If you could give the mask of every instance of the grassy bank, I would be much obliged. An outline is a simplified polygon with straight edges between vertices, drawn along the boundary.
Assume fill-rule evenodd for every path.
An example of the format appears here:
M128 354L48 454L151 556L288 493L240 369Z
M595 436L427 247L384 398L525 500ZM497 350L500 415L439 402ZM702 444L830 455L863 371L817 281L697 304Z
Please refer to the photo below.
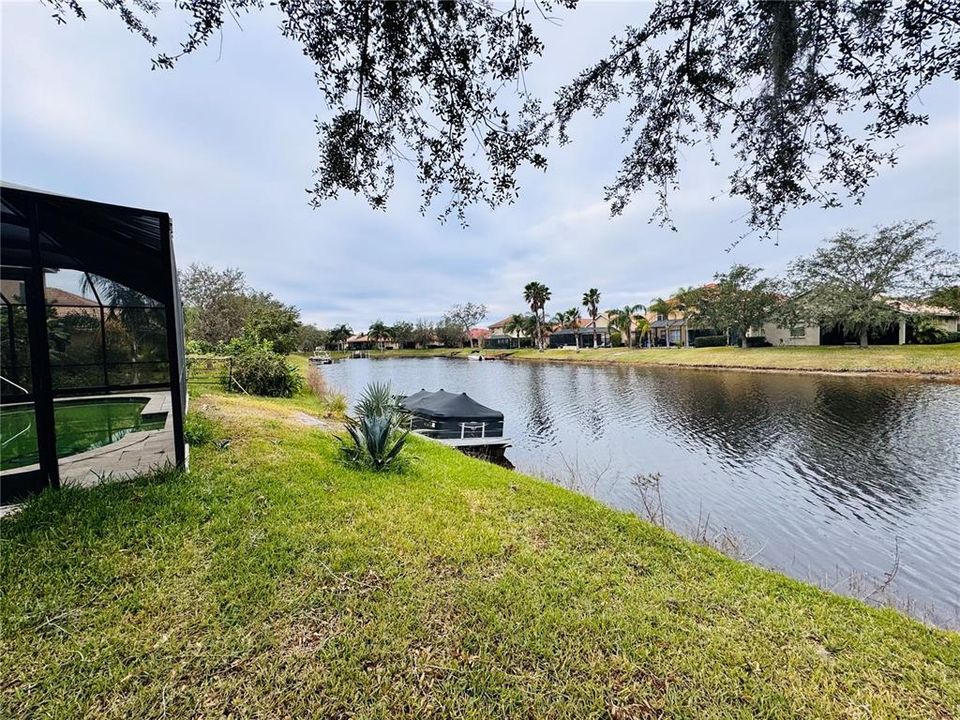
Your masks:
M541 353L535 350L485 351L491 355L508 354L512 360L600 363L746 369L786 370L830 372L893 373L960 376L960 343L937 345L876 346L867 348L819 346L807 347L780 347L744 349L731 347L634 349L610 348L575 350L547 350ZM370 356L397 357L466 356L470 350L454 351L444 349L373 352Z
M312 404L218 395L192 399L213 420L218 441L192 448L192 473L44 495L2 524L2 717L551 717L555 718L750 717L952 717L960 710L960 635L929 628L889 610L879 610L730 559L569 491L474 460L419 438L411 447L417 458L400 474L376 475L342 467L332 435L303 421Z

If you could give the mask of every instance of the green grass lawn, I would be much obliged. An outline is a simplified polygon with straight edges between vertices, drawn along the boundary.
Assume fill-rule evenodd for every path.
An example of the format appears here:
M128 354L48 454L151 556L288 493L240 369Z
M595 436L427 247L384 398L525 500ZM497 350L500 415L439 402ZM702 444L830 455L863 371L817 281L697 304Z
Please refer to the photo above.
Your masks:
M302 424L297 414L316 404L219 395L192 398L192 405L213 419L218 442L192 448L190 475L171 474L93 489L46 493L2 525L2 718L256 717L381 718L414 717L646 718L667 717L950 718L960 713L960 637L733 560L577 494L416 439L410 449L416 457L401 473L378 475L342 467L331 434Z
M865 349L837 346L781 347L743 349L734 347L629 349L611 348L577 350L547 350L543 353L530 349L507 351L488 350L488 354L510 353L509 357L514 360L558 361L727 368L844 372L876 372L942 375L960 375L960 343L936 345L873 346ZM453 354L457 356L469 354L470 350L456 351L446 349L373 352L372 357L424 357Z

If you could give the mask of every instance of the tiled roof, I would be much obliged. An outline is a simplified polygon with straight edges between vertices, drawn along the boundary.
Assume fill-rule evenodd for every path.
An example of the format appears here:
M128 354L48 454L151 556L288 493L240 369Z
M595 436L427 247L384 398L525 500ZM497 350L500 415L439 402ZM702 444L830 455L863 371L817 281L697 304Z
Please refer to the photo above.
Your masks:
M959 313L951 309L938 306L934 306L906 300L893 301L897 308L902 312L906 314L927 315L942 317L957 317Z
M82 306L87 307L91 306L95 307L99 304L94 300L82 296L59 288L51 287L45 288L45 297L48 304L57 305Z
M511 315L495 323L489 325L488 328L492 330L501 328L507 324L514 315Z

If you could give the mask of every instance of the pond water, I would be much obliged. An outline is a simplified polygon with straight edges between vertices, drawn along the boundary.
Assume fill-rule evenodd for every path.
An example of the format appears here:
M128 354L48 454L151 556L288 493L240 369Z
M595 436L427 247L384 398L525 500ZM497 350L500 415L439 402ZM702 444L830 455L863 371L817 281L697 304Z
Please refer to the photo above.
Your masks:
M434 358L422 359L347 360L322 369L329 384L354 401L368 381L389 381L397 393L407 394L423 388L463 392L505 414L505 434L514 444L507 454L518 469L574 486L613 506L647 516L644 495L631 479L656 472L668 526L691 536L706 525L708 534L738 543L740 555L762 565L854 595L867 595L896 567L896 575L882 593L919 617L956 626L960 617L960 385L898 379L514 362L479 362ZM647 506L655 496L646 490Z

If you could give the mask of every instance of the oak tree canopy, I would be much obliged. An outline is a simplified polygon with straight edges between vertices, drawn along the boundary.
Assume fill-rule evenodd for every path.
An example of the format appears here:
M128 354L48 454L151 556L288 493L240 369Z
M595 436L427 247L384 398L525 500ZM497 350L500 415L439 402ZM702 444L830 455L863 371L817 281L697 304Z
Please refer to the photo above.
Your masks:
M711 158L729 172L726 192L748 203L747 227L764 235L778 228L787 209L813 203L832 208L848 198L858 202L881 167L897 162L896 137L906 128L927 123L917 95L941 76L960 81L960 0L778 2L767 0L664 0L637 8L638 20L612 38L610 51L559 89L553 97L538 97L526 87L525 75L545 48L540 36L546 23L567 20L568 43L576 40L576 0L539 0L498 4L484 0L437 2L413 0L379 3L362 0L206 0L175 3L175 11L187 15L190 28L176 53L157 52L153 66L166 70L211 41L225 24L254 11L276 11L282 35L297 42L315 67L316 83L329 110L317 121L318 159L311 199L317 205L346 191L362 195L374 207L384 207L393 187L398 161L413 164L421 187L423 211L436 202L444 219L478 202L493 206L512 201L518 193L517 173L525 166L546 170L549 145L571 142L571 121L582 113L602 114L616 107L627 109L623 130L624 158L604 192L613 214L620 213L641 191L658 194L655 220L672 227L668 195L679 186L683 152L692 145L706 145ZM98 0L136 34L160 48L149 22L162 10L157 0ZM85 15L80 0L47 0L58 22Z

